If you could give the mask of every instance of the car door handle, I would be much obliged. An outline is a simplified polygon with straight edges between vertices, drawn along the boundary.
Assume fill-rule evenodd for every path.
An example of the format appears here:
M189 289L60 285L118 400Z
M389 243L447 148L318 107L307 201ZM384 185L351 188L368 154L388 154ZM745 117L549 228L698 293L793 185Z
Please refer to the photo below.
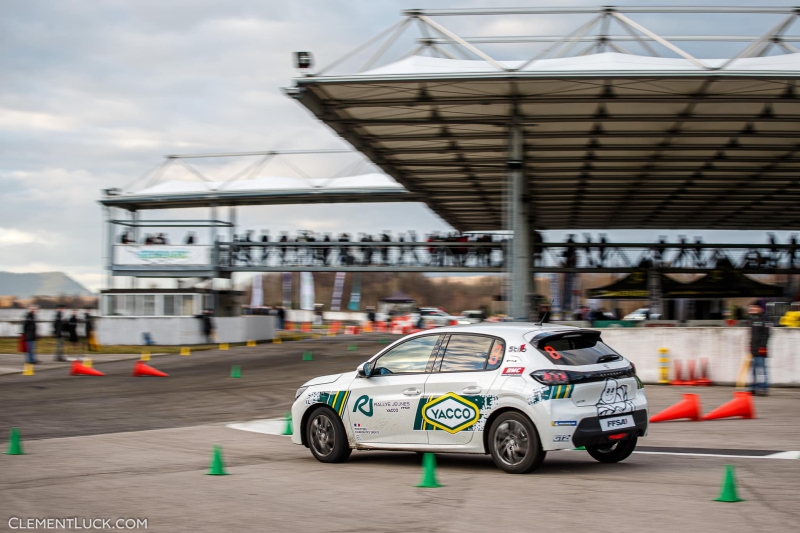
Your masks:
M407 396L413 396L421 394L421 390L416 388L408 388L403 391L403 394Z
M482 391L481 387L477 386L472 386L462 389L462 393L465 394L478 394Z

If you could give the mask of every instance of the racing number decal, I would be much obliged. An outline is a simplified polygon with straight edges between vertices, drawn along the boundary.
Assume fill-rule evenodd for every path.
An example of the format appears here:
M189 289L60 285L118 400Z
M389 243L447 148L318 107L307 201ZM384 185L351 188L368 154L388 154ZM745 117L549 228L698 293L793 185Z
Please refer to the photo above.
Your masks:
M562 355L551 346L548 345L544 347L544 348L547 353L552 359L556 360L561 359Z
M492 366L498 364L501 359L502 359L503 351L504 346L499 343L495 343L494 347L493 347L488 361L488 365Z

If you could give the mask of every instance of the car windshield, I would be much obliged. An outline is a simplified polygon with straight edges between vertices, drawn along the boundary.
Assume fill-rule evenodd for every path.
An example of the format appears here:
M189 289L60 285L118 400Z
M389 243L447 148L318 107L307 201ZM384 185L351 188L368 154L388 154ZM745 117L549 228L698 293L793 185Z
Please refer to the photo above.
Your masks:
M604 362L610 362L623 359L620 355L602 342L598 335L575 334L542 341L538 347L539 351L555 364L569 366L589 365Z

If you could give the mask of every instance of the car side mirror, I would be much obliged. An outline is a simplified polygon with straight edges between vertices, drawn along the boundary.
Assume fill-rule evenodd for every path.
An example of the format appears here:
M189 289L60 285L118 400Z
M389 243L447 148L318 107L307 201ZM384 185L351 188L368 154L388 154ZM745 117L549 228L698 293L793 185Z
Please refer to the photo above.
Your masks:
M357 368L357 376L364 378L368 378L370 375L372 370L372 366L370 362L366 362L361 364Z

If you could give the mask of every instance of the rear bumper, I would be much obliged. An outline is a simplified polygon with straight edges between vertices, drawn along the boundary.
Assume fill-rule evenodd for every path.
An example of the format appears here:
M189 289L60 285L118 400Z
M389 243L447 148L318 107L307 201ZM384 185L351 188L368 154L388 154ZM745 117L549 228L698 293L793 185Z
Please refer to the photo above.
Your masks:
M572 436L572 442L575 447L612 443L621 440L626 440L634 436L642 436L646 434L648 423L647 409L632 411L635 426L627 428L608 431L603 431L600 426L600 419L613 418L620 415L605 416L603 417L589 417L581 420ZM613 440L608 438L608 435L618 435L622 433L626 433L625 438Z

